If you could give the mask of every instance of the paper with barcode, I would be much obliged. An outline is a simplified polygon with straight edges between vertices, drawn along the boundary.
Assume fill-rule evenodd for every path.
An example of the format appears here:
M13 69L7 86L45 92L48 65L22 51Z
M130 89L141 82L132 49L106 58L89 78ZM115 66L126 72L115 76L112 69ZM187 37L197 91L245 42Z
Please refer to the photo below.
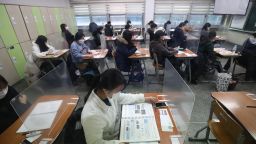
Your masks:
M152 104L146 103L142 103L138 104L128 105L123 105L122 110L122 118L133 117L153 117L154 115Z
M160 119L162 131L171 132L172 132L174 126L172 122L169 114L167 109L159 109L160 117Z

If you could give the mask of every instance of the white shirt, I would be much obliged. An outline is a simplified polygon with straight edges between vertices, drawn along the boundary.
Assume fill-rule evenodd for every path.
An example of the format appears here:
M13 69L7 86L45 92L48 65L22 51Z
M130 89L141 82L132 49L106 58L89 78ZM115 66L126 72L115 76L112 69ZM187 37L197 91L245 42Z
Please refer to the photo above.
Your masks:
M33 56L40 57L41 56L45 56L48 51L44 52L41 52L39 46L39 45L34 42L32 42L32 46L33 44L32 48L32 52ZM48 44L45 45L49 48L49 50L55 51L54 50L56 49L54 47Z
M118 93L114 95L113 96L109 101L111 104L111 106L106 105L94 92L94 90L93 90L88 99L83 109L81 117L81 122L83 127L86 140L87 144L119 144L118 138L119 134L120 125L121 117L121 105L123 104L127 104L140 103L145 101L144 96L144 94L132 94Z

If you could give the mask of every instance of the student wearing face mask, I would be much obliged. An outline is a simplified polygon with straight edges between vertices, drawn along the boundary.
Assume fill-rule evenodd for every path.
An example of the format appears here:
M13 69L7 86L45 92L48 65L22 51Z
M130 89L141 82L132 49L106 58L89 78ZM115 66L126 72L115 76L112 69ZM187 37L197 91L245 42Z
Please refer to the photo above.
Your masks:
M1 74L0 76L0 116L1 114L0 123L0 134L12 124L18 117L18 116L10 103L12 99L19 95L19 94L13 87L9 86L7 81ZM16 99L14 99L15 106L19 107L19 114L23 112L23 110L24 110L29 107L29 103L28 105L26 96L22 95L21 95Z
M125 88L126 82L125 78L119 70L115 69L108 69L99 76L95 81L93 86L92 91L87 101L84 106L81 117L81 121L84 131L85 137L87 144L117 144L121 143L118 140L120 129L121 112L121 108L122 104L131 104L144 102L155 103L157 102L157 99L152 97L144 97L144 94L138 94L120 93Z
M99 73L97 67L93 61L92 59L93 57L92 53L90 52L90 48L83 42L85 42L84 37L85 37L83 33L79 32L77 32L75 36L75 40L71 45L70 51L71 55L72 62L73 62L80 71L82 75L83 76L88 74L93 75L97 74Z
M173 40L174 42L172 46L171 44L171 47L175 47L179 46L184 49L188 48L187 47L187 37L185 35L185 23L181 22L183 23L180 23L178 27L175 28L173 35Z
M155 32L154 39L150 44L150 50L157 55L158 63L162 66L166 65L165 64L165 59L167 58L174 66L174 67L178 69L177 59L174 56L178 51L172 48L168 47L164 45L164 39L165 33L161 30L159 30ZM154 62L155 64L155 61Z
M74 36L69 30L68 26L65 24L61 24L60 26L62 33L63 38L65 38L68 44L69 48L70 48L71 45L74 40Z

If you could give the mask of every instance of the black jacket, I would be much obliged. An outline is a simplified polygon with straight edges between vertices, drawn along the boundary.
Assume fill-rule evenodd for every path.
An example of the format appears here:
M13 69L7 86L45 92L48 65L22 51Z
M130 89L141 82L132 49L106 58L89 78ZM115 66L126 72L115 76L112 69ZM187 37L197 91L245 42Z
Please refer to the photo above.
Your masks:
M150 28L148 28L147 31L150 36L150 41L153 41L154 37L154 31Z
M165 58L168 58L173 56L177 53L174 49L166 47L167 46L163 46L165 45L159 41L157 41L153 40L150 44L150 51L153 51L151 52L156 53L157 57L158 63L164 66L165 62Z
M113 36L113 26L108 24L106 24L105 27L105 36Z
M72 33L67 30L64 32L63 31L63 35L67 42L69 46L69 49L71 45L74 40L74 35Z
M174 32L173 35L173 40L175 44L174 43L174 47L180 46L180 47L185 49L186 47L187 49L187 39L186 41L187 38L184 33L182 29L178 27L176 27Z

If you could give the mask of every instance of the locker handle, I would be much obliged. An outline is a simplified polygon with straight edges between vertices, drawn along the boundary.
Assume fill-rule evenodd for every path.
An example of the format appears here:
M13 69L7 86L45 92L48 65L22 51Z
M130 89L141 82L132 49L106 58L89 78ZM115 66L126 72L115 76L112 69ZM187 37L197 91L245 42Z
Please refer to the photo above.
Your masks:
M10 46L9 49L12 50L16 47L13 46Z

